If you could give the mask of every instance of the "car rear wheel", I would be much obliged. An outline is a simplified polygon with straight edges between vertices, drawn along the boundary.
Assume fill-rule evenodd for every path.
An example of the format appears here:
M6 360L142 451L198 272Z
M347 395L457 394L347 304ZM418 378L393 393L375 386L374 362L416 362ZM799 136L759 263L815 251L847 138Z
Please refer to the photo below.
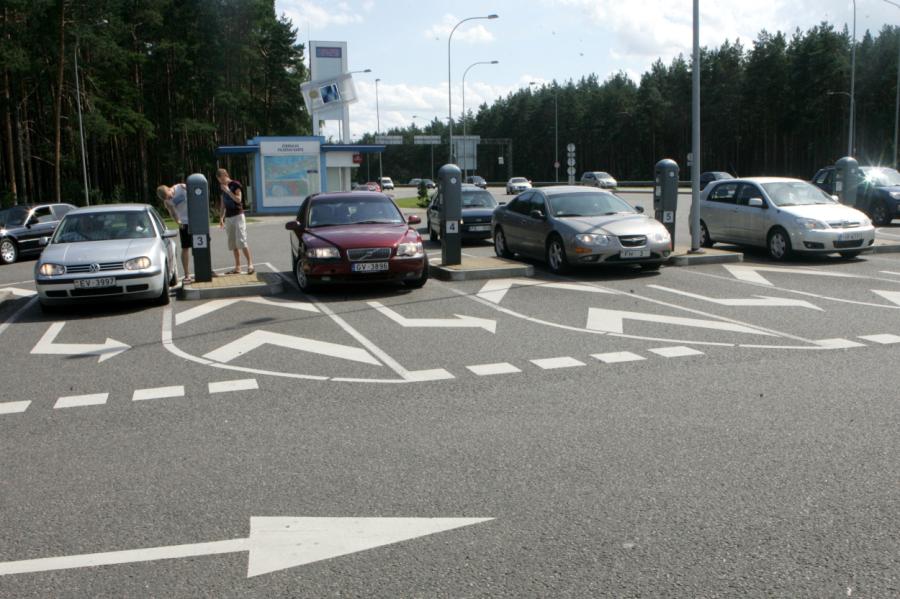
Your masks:
M512 253L508 248L503 230L501 227L497 227L494 232L494 236L493 237L495 253L498 257L505 258L512 258Z
M155 300L156 305L167 305L171 302L170 293L170 284L168 274L169 265L167 264L162 276L162 289L160 295Z
M18 251L16 243L12 239L4 238L0 243L0 260L2 263L9 264L16 262L18 255Z
M713 246L715 242L711 238L707 227L705 223L701 220L700 225L700 242L702 247L709 248Z
M881 201L877 201L872 208L871 212L872 220L876 226L886 226L890 224L892 219L891 218L889 212L885 203Z
M555 236L550 239L547 245L546 258L551 271L557 274L563 274L567 272L569 268L567 260L565 248L561 238Z
M774 260L781 261L790 256L792 250L789 237L784 229L776 228L771 231L768 237L768 253Z

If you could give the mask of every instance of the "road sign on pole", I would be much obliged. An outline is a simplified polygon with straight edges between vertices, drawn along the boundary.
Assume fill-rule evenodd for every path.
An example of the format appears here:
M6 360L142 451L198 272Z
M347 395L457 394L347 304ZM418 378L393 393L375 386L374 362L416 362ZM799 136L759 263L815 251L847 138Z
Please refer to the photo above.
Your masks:
M566 147L567 151L567 162L568 166L567 170L568 176L568 185L574 185L575 181L574 179L576 159L575 158L575 143L568 143Z
M381 145L403 145L403 139L401 135L375 135L375 143Z

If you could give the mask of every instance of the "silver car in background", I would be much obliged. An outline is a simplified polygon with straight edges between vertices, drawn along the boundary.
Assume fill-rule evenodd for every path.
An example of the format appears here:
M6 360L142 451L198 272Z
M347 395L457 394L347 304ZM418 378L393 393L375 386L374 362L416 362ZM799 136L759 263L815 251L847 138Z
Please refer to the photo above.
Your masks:
M717 241L765 247L773 259L782 260L790 256L791 252L817 254L839 253L843 258L853 258L874 243L875 230L869 218L859 210L841 204L834 198L812 184L798 179L758 177L713 182L705 189L700 204L701 244L709 248Z
M560 273L566 271L570 265L625 264L639 264L646 270L656 270L671 254L671 238L665 227L657 221L643 214L642 208L633 208L622 199L610 192L581 187L555 186L525 191L508 204L497 208L493 213L492 226L495 250L498 256L508 258L516 254L545 260L553 272Z
M598 187L605 189L615 189L617 186L617 180L608 173L601 171L587 171L582 174L581 181L582 185Z
M177 280L174 239L178 234L176 230L166 229L160 217L152 207L142 204L116 204L76 209L65 215L35 265L35 282L41 307L48 307L78 300L104 300L112 298L153 299L162 304L167 304L170 298L169 289Z
M532 188L532 183L524 177L511 177L506 184L506 194L509 195L517 194Z

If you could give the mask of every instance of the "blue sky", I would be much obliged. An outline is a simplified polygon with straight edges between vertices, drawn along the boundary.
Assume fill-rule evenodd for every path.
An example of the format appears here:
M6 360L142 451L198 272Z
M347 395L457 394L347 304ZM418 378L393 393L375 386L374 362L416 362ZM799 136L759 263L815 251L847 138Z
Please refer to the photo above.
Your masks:
M603 79L620 70L637 79L657 57L667 61L680 53L689 54L692 41L692 0L619 0L458 0L454 2L395 0L275 0L276 11L291 18L302 40L347 41L350 70L371 68L373 73L354 75L360 101L351 106L351 132L355 137L376 127L375 77L380 78L378 105L382 130L415 122L420 123L447 116L447 36L453 24L466 17L497 13L499 19L470 21L457 28L452 41L452 63L453 113L458 116L461 106L461 79L464 68L476 61L499 60L499 64L473 66L466 79L466 107L471 109L535 82L576 79L594 72ZM826 20L840 27L852 23L853 7L851 0L775 0L748 2L744 0L701 0L701 44L711 46L739 38L747 47L761 29L792 32L796 28L806 29ZM857 37L867 29L877 32L885 24L900 24L900 10L881 0L857 0Z

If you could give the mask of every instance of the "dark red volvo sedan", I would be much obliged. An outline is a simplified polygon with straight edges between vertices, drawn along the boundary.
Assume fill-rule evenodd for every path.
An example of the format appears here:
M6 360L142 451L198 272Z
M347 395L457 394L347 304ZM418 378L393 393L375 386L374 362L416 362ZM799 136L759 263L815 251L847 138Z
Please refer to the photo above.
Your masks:
M428 262L420 234L409 226L421 223L420 217L413 215L406 219L390 198L382 193L361 191L316 194L307 197L302 203L295 219L287 223L285 228L292 232L290 236L293 268L299 287L306 292L319 283L338 282L397 281L414 288L422 287L428 279Z

